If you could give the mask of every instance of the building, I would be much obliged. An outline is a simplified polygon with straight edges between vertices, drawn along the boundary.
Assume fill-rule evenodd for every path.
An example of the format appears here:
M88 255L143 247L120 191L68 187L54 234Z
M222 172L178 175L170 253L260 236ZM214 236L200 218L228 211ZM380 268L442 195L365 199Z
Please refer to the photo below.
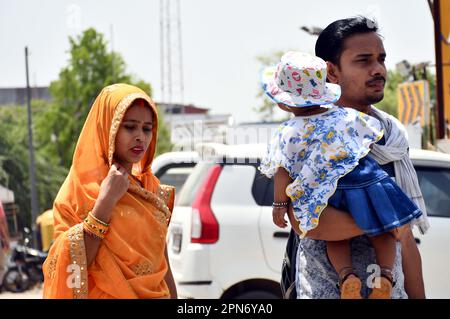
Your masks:
M26 88L17 87L15 88L0 88L0 106L5 105L22 105L26 104L27 100L27 92ZM30 87L31 93L31 99L37 99L50 101L51 99L48 87Z
M209 114L209 109L197 107L193 105L159 103L158 107L163 113L164 121L169 127L171 134L171 141L174 151L188 151L195 150L195 145L200 142L216 142L221 143L225 142L226 138L227 129L233 125L233 117L229 114Z

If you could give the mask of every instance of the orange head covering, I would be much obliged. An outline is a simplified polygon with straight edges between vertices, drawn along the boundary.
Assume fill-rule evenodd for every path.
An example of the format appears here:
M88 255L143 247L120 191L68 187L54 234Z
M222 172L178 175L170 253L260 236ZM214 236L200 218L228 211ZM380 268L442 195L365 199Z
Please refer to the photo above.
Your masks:
M87 297L99 298L103 297L110 298L164 297L169 293L163 279L168 267L164 255L166 230L173 203L173 188L162 187L150 168L155 153L157 138L157 112L155 104L146 93L137 87L125 84L116 84L104 88L96 99L89 113L77 143L70 171L54 202L55 240L44 266L45 283L44 288L44 296L52 298ZM112 165L116 136L127 109L138 99L144 100L153 112L153 137L151 143L140 162L133 165L133 174L141 181L142 187L132 180L127 193L120 199L113 211L109 230L100 247L94 262L86 273L86 260L82 226L83 220L92 209L99 194L100 186ZM81 265L80 284L75 280L74 288L67 287L67 266L73 264Z
M95 101L85 123L81 133L74 153L72 170L74 175L76 175L88 185L84 185L88 196L97 198L99 187L102 181L106 176L112 164L115 147L115 138L119 129L120 124L127 110L135 100L140 99L145 100L152 110L153 116L153 137L148 149L142 160L133 167L133 174L137 175L141 180L145 189L155 192L154 186L158 184L156 179L151 172L150 166L155 154L157 137L157 127L158 119L156 106L146 93L137 87L125 84L116 84L104 88Z

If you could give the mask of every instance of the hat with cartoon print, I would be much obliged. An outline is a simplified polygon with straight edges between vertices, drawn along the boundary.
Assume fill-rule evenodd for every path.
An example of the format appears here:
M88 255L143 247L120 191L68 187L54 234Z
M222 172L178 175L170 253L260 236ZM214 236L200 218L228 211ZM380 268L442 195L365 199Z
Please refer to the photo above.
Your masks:
M281 103L289 107L305 107L315 105L326 107L330 104L335 103L339 98L341 94L340 86L336 84L326 83L327 67L326 62L320 58L306 53L291 51L284 54L278 64L267 68L263 71L262 78L263 89L270 99L277 103Z

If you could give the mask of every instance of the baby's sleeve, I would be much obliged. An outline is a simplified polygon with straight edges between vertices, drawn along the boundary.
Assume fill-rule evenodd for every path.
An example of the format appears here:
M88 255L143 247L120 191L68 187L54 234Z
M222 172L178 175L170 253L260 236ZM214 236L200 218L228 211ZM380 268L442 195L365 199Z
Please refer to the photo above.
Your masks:
M352 126L361 131L364 135L363 134L364 139L368 139L367 143L373 143L379 140L384 134L383 127L380 121L374 117L363 113L359 112L355 122Z
M292 142L292 135L289 128L283 127L285 128L281 128L275 133L267 147L267 152L265 156L262 160L259 169L261 173L269 178L273 177L279 167L284 168L289 174L292 178L294 175L294 167L297 155L299 150L297 150L298 146L294 145Z

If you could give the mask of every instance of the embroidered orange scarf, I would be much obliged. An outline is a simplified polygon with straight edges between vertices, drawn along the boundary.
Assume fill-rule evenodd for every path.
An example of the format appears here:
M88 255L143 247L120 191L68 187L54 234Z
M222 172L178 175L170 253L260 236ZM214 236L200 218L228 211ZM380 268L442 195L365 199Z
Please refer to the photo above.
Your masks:
M173 205L174 187L162 186L149 169L154 156L157 138L157 111L154 102L139 88L125 84L116 84L104 88L95 101L89 113L77 143L70 171L55 200L53 209L54 217L54 241L43 267L44 273L44 298L163 298L169 296L169 291L164 279L168 266L164 255L168 223ZM102 241L94 262L87 269L82 222L93 208L100 189L100 184L107 174L112 164L116 134L126 111L136 99L143 99L150 105L153 115L153 137L150 145L141 162L133 165L133 174L141 183L132 182L127 192L114 208L108 233Z

